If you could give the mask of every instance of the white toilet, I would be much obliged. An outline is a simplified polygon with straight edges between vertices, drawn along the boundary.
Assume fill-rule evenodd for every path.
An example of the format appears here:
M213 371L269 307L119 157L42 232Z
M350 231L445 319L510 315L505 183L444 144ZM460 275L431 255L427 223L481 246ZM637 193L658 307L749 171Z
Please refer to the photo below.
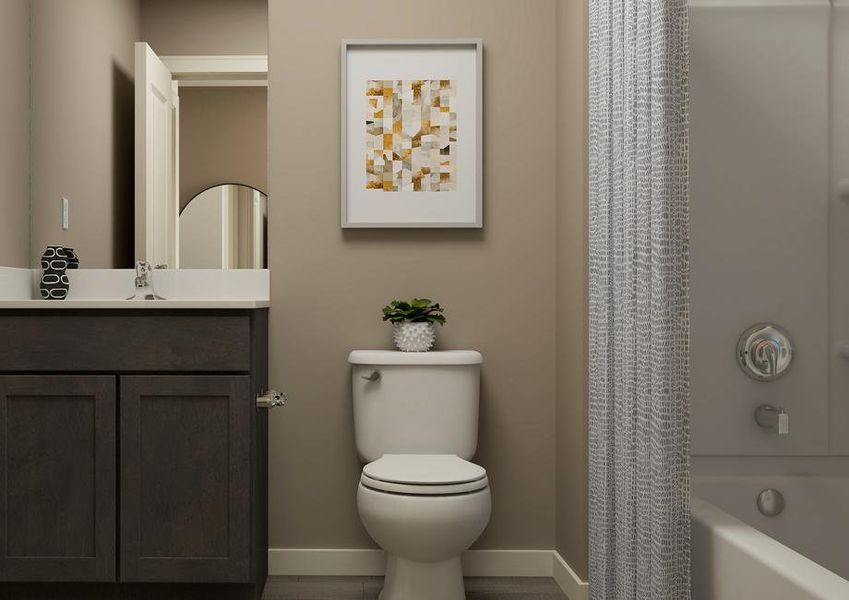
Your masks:
M357 498L359 513L364 526L375 542L387 552L387 570L381 600L461 600L465 599L460 556L481 534L489 520L491 508L490 492L485 469L468 461L475 455L477 440L480 367L482 356L476 351L408 352L356 350L349 354L352 367L353 405L356 445L363 467Z

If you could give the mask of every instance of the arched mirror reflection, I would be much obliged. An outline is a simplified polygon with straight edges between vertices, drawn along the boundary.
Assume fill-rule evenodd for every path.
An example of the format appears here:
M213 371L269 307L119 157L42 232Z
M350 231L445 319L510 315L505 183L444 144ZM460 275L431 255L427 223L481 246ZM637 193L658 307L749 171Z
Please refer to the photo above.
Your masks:
M209 269L258 269L267 267L267 196L261 191L249 186L238 184L223 184L208 188L193 197L180 212L179 227L180 268Z

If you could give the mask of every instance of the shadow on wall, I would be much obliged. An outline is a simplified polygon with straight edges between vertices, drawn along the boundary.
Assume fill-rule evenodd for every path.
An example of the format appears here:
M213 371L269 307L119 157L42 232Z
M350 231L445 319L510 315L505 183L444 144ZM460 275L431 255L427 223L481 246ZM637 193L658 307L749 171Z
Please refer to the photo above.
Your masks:
M479 228L361 228L349 228L341 230L345 242L378 243L400 243L407 244L414 243L441 244L449 242L454 243L479 243L485 239L485 228Z
M112 112L113 128L112 176L113 188L112 192L113 238L113 268L132 268L134 263L135 211L134 193L135 189L134 178L134 81L132 76L125 72L113 59L112 70Z

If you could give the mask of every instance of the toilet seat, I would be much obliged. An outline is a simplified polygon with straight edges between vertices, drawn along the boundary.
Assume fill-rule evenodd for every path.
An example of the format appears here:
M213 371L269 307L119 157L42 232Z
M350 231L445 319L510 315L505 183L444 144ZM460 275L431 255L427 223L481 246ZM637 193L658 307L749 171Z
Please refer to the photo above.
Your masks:
M455 455L389 454L364 466L360 480L363 485L374 490L400 494L428 496L435 495L448 495L469 493L488 487L488 479L484 468L464 460Z

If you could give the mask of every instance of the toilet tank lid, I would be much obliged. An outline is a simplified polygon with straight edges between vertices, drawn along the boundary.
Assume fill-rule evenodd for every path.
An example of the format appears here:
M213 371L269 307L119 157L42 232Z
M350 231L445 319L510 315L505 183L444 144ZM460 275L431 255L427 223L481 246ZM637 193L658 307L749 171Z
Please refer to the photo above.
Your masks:
M349 353L348 362L357 365L464 365L479 364L483 363L483 357L479 352L472 350L432 351L424 352L409 352L378 350L355 350Z

